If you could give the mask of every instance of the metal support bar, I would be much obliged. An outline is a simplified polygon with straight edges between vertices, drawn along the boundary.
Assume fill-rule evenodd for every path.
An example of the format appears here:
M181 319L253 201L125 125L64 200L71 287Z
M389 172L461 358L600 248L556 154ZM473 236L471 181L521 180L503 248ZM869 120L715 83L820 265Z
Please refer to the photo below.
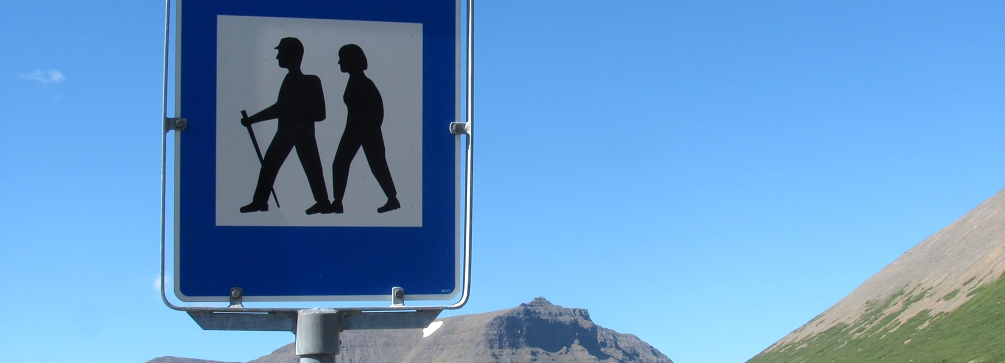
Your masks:
M345 312L343 316L343 325L346 330L394 329L420 329L428 327L436 318L440 314L441 310L422 310L424 311L404 312Z
M300 363L333 363L340 349L339 335L343 330L386 329L420 329L428 327L443 310L425 310L402 312L369 312L354 310L341 311L334 309L305 309L297 311L279 311L264 313L238 312L187 312L203 330L270 331L288 331L296 334L296 353L300 358Z
M319 311L339 313L342 327L347 330L382 329L420 329L428 327L442 311L440 310L428 310L401 312L379 312L341 311L330 309L308 309L297 311L280 311L264 313L234 312L187 312L203 330L269 331L285 331L296 332L298 315L308 312L315 314Z
M452 309L459 309L466 304L470 296L472 272L472 267L473 205L473 175L474 137L473 133L474 119L474 44L475 29L474 16L474 0L468 0L467 33L467 93L466 115L467 119L464 127L467 135L466 166L465 194L464 231L465 245L464 249L463 286L460 300L447 308Z
M247 331L284 331L295 332L296 324L297 312L286 312L253 313L200 312L187 312L203 330L224 330Z

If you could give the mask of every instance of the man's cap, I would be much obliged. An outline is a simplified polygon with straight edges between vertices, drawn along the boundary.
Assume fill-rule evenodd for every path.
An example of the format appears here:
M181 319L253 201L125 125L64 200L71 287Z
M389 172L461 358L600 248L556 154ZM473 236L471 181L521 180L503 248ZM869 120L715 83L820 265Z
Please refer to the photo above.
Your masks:
M285 50L294 51L298 53L303 54L304 49L303 45L297 38L291 37L281 38L279 45L275 49L281 50Z

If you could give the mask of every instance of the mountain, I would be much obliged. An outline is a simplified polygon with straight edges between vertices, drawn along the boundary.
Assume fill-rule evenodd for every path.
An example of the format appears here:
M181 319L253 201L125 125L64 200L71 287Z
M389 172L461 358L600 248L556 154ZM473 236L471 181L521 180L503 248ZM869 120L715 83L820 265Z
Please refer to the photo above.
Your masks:
M604 362L673 363L670 359L653 347L630 334L621 334L594 324L587 310L555 306L543 298L539 297L515 308L480 314L459 316L437 320L443 323L426 338L421 330L348 330L341 334L342 350L335 360L340 363L375 362L473 362L529 362L552 363L579 362ZM294 351L294 345L290 344L250 363L299 363Z
M566 308L552 304L541 296L529 302L510 309L486 313L439 319L426 329L378 330L348 330L341 333L341 353L335 358L338 363L430 362L513 363L533 362L548 363L594 362L609 363L674 363L656 349L633 335L621 333L595 325L586 309ZM295 354L295 345L291 343L249 363L298 363L299 359ZM147 363L214 363L209 361L168 357L162 357Z
M148 363L230 363L228 362L224 362L208 360L185 358L167 356L165 357L161 357L145 362Z
M1005 279L1001 278L1005 272L1005 189L979 205L959 219L914 247L866 281L839 302L751 359L747 363L799 362L1005 362Z

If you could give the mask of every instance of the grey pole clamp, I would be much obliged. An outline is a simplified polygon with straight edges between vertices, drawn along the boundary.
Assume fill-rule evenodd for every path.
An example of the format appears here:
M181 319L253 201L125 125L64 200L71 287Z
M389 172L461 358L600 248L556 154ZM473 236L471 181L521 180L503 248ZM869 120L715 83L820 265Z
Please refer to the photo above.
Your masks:
M297 317L296 332L296 341L295 345L296 355L300 356L301 363L334 363L334 357L339 353L340 347L339 333L343 330L341 313L333 309L306 309L299 312Z

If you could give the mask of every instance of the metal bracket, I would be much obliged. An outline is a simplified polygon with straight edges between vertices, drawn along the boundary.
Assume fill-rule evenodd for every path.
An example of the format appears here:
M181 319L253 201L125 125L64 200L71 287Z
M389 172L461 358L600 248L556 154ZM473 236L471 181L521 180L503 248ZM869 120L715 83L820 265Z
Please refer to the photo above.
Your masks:
M173 130L176 131L183 131L187 126L187 118L165 118L164 123L164 128L165 132Z
M302 363L333 363L340 349L339 335L343 330L378 329L421 329L429 326L442 310L422 310L407 312L367 312L356 310L341 311L334 309L305 309L297 311L248 312L187 312L203 330L270 331L292 331L296 336L295 350Z
M294 333L296 332L297 311L278 311L265 313L263 312L252 313L236 312L188 312L191 318L204 330L256 331L284 331Z
M403 288L399 287L392 287L391 299L392 301L392 307L400 307L404 306L404 299L405 293Z
M230 289L230 304L227 308L243 308L243 289L239 287L234 287Z
M469 135L470 133L470 124L466 122L450 122L449 127L450 133L456 135L462 135L460 134Z

